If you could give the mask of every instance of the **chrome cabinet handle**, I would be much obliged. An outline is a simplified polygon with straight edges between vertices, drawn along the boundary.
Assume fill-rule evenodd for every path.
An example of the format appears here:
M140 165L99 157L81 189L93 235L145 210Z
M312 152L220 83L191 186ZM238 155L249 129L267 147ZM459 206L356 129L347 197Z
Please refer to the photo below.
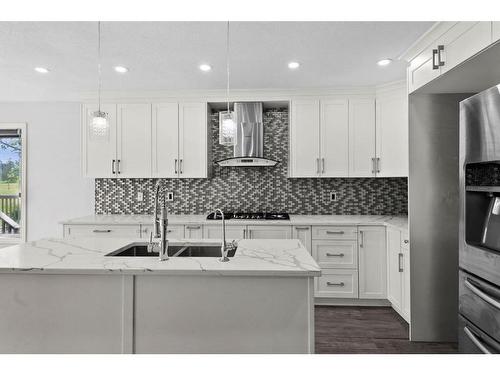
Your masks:
M345 233L344 231L328 231L327 229L326 234L339 234L341 235Z
M344 282L336 283L330 282L325 283L328 285L326 286L337 286L344 287L345 285L345 283Z
M106 230L94 229L93 232L96 233L109 233L113 230L108 229Z
M468 278L466 278L464 283L466 287L470 290L476 295L483 300L494 307L500 310L500 301L497 300L486 293L478 287L479 286L474 285L472 280Z
M401 274L404 271L403 266L403 255L404 254L400 253L398 255L398 270Z
M179 171L181 175L183 172L183 159L179 159Z
M438 54L438 50L437 49L433 49L432 52L432 69L435 70L439 69L439 63L440 62L436 63L436 59Z
M444 50L444 45L438 45L437 52L438 62L438 66L443 66L445 65L445 61L442 60L442 53Z
M404 242L405 244L409 243L409 240L405 239Z
M246 236L246 229L243 229L243 237L245 240Z
M121 174L120 167L121 160L119 159L117 159L117 174Z
M191 230L197 229L201 229L201 226L186 226L186 229L193 229Z
M371 158L372 162L372 174L375 174L375 168L376 170L375 162L376 164L375 159L376 158Z
M362 248L363 248L364 244L364 233L361 229L359 232L360 236L360 240L359 247Z
M116 174L115 167L116 160L114 158L112 161L112 174Z
M325 173L325 160L326 159L322 158L322 173Z
M177 174L178 174L177 163L178 163L178 159L173 159L175 160L174 163L174 173Z
M344 257L345 255L344 253L340 253L336 254L332 253L326 253L326 256L329 257Z
M317 174L320 174L320 165L319 158L316 158Z
M485 354L492 354L482 343L478 337L466 326L465 328L464 326L464 331L465 333L469 338L476 346L478 348Z
M296 225L295 229L298 230L309 230L309 227L305 226L307 227L297 227Z
M379 173L380 173L380 159L378 156L376 159L376 172Z

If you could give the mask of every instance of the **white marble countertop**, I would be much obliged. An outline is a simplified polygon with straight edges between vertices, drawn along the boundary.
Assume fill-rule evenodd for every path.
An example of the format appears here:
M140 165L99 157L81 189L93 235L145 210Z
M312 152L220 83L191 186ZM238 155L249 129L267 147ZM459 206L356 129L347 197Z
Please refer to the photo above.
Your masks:
M0 273L17 272L68 274L146 274L205 275L210 274L222 276L287 276L310 277L320 275L320 268L299 240L240 240L235 255L227 262L220 262L216 257L172 257L168 260L160 262L157 257L114 257L105 255L132 243L144 243L144 239L100 238L81 237L74 239L44 239L0 249ZM214 240L196 240L196 243L214 243ZM174 245L179 241L171 239L169 244Z
M394 227L401 230L408 230L408 220L407 216L369 215L290 215L290 220L249 220L231 219L226 221L226 225L385 225ZM152 223L152 215L90 215L88 216L62 221L61 224L82 225L139 225L137 224L147 225ZM206 220L206 215L169 215L169 224L202 224L206 225L211 224L219 225L220 221Z

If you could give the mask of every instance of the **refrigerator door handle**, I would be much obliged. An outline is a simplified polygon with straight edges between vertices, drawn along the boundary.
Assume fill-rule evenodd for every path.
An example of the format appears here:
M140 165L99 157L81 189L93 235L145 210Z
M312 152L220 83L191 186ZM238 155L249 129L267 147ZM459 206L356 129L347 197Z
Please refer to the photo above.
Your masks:
M464 284L464 285L476 295L483 300L494 307L500 310L500 302L484 292L479 288L472 283L470 279L466 278Z
M465 333L468 337L474 344L477 348L478 348L485 354L492 354L474 333L466 326L465 328L464 326L464 331Z

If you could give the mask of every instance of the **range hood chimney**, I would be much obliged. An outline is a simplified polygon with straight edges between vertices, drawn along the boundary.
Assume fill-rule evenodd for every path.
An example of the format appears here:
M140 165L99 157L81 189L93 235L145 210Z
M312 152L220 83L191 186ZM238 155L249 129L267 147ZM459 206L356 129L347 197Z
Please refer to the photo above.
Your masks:
M234 104L234 119L236 127L236 141L234 147L234 157L215 162L220 166L236 166L240 167L257 166L274 166L279 162L264 158L263 151L263 104L260 102L238 102Z

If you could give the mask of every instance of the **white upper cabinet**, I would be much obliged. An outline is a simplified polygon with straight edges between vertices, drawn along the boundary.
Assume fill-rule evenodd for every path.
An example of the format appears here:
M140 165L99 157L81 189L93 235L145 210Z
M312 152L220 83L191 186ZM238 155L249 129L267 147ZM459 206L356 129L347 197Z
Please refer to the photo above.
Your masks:
M372 99L354 99L349 101L349 177L375 177L375 101Z
M117 119L118 124L117 141L117 171L118 177L125 178L145 178L151 176L151 104L119 104Z
M376 163L377 177L403 177L408 176L408 96L406 92L406 87L401 87L377 95L376 106Z
M179 154L178 150L179 134L178 102L171 102L169 103L161 103L153 104L152 123L153 140L152 151L152 165L154 177L173 178L178 176L178 164Z
M386 289L387 276L386 253L386 227L364 226L358 229L359 237L358 241L359 251L359 298L374 299L385 299L387 294Z
M320 129L319 100L294 100L291 104L290 135L290 177L315 177L320 175L320 152L319 148L320 140Z
M179 156L178 173L179 177L188 178L206 178L208 173L207 152L207 106L206 102L181 102L179 105Z
M117 130L116 113L116 105L112 104L102 104L100 110L107 113L109 125L108 131L102 134L95 134L91 125L94 112L98 109L97 105L83 106L82 113L82 162L82 172L85 177L105 178L114 177L116 170L116 134Z
M414 91L470 58L481 51L500 38L500 33L498 23L489 22L440 22L427 34L407 52L405 58L409 61L408 74L408 88L410 93Z
M496 41L500 40L500 21L495 21L493 22L492 23L492 42L496 42Z
M444 73L471 57L485 48L492 42L491 35L491 22L458 22L437 41L438 47L438 59L441 65L441 73ZM439 46L443 46L440 51Z
M408 68L408 84L410 92L414 91L422 86L438 77L440 74L440 68L437 62L436 46L432 45L424 50L414 58L411 61Z
M321 100L320 105L320 152L321 156L320 161L321 177L347 177L349 173L348 163L349 159L349 121L348 100Z

